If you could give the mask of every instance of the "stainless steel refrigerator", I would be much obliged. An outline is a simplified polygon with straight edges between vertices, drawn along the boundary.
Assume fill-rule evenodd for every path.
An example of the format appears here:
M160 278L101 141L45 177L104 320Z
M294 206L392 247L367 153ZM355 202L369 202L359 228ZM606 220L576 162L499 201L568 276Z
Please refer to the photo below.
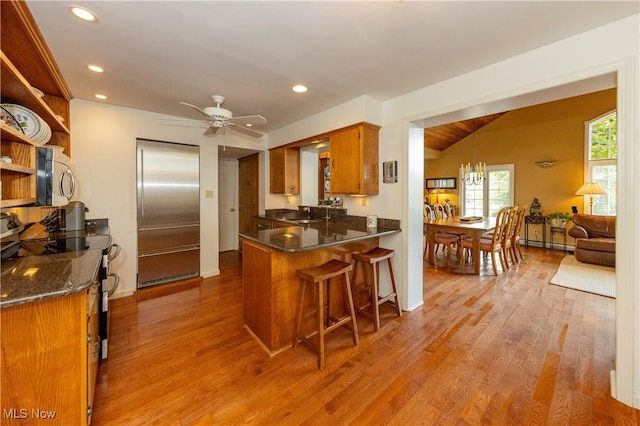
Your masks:
M195 146L141 139L137 139L137 224L138 246L137 287L141 288L199 276L200 261L199 147Z

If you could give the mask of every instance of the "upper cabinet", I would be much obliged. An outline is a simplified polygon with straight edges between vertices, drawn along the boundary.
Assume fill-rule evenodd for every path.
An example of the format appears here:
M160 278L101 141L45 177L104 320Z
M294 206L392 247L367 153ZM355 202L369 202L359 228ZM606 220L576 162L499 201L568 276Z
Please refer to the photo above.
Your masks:
M362 122L284 145L270 150L270 192L284 194L298 194L300 190L300 148L316 144L321 141L329 141L329 153L325 155L319 163L322 167L329 165L328 171L321 171L318 179L320 185L325 185L323 175L329 178L329 184L324 188L329 188L329 193L339 195L379 195L379 126L370 123ZM317 194L326 194L326 191L320 190ZM314 170L314 174L319 171Z
M70 156L69 105L71 95L39 30L25 2L19 1L0 1L1 30L0 37L1 86L0 84L2 103L14 103L25 107L36 113L51 127L52 136L47 145L55 145L63 147L66 154ZM11 207L35 203L35 146L40 144L4 123L0 123L1 155L11 157L11 163L0 162L2 189L0 207Z
M270 150L270 192L276 194L290 194L292 195L299 194L300 188L300 147L280 147Z
M380 127L367 123L363 123L358 125L338 130L330 134L330 190L332 194L358 195L377 195L379 191L379 181L378 132Z

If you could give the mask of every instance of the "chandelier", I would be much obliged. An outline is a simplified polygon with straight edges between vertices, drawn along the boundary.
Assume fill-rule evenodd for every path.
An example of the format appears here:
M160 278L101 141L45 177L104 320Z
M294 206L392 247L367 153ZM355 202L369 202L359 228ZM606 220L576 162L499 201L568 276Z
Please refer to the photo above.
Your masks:
M460 171L463 180L466 185L479 185L483 184L487 176L486 167L486 163L479 162L472 166L469 162L467 165L461 164Z
M472 150L473 162L476 164L472 166L471 163L461 164L460 169L460 174L464 183L467 185L482 185L487 177L486 163L479 162L475 163L475 134L474 132L472 142Z

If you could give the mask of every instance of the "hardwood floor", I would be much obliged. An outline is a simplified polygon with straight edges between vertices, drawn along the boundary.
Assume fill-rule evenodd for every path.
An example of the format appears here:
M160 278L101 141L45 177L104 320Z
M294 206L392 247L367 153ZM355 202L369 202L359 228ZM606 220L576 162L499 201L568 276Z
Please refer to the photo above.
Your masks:
M112 301L110 357L100 365L93 412L93 425L196 425L240 423L278 425L315 424L393 424L404 425L427 424L576 424L640 424L640 412L616 401L609 396L609 375L614 359L614 300L548 284L565 253L528 247L525 252L526 261L497 277L484 265L480 276L454 274L424 265L424 306L395 318L391 305L383 307L380 332L374 334L371 320L359 316L360 346L354 347L348 330L335 331L327 337L326 369L318 371L315 354L304 344L269 358L243 327L241 260L236 251L221 254L221 276L177 287L175 293L160 292L158 297L137 299L133 296Z

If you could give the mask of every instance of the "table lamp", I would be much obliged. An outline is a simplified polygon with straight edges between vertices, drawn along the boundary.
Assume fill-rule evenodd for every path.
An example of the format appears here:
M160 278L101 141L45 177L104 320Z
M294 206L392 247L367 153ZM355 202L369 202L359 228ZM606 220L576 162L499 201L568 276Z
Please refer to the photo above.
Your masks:
M593 202L593 195L606 195L607 193L603 187L597 182L587 182L582 185L574 195L586 195L590 196L589 203L589 213L592 214Z

